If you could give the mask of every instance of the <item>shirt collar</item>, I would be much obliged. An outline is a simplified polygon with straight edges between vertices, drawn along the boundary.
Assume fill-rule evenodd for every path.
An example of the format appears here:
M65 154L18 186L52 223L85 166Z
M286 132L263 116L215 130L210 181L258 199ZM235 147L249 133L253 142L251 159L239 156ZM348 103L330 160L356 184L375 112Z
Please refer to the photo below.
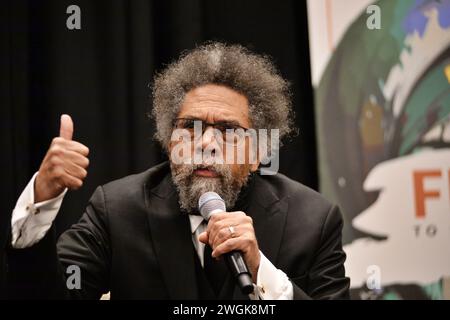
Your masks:
M202 216L198 215L192 215L190 214L189 216L191 229L191 233L194 234L197 229L201 224L204 220Z

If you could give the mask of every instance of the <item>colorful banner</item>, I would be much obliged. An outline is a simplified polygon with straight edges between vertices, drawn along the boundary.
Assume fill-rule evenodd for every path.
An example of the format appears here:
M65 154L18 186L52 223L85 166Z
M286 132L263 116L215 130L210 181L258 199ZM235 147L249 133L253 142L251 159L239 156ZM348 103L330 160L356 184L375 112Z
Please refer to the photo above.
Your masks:
M347 255L346 270L351 279L352 299L450 299L450 0L384 0L376 1L354 0L309 0L308 4L312 74L315 91L316 115L319 141L320 179L321 191L331 200L339 204L345 216L344 242Z

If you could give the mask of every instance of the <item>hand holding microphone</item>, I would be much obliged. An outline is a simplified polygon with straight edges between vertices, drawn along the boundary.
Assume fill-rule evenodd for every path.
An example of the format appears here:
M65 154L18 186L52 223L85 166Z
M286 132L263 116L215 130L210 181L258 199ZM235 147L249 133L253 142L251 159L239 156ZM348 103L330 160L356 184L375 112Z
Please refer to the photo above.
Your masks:
M256 283L258 269L260 262L260 255L251 217L247 216L244 212L226 212L225 204L218 194L211 192L207 192L200 197L199 202L199 208L200 212L205 219L209 221L207 231L200 234L199 241L211 246L213 250L212 256L217 258L223 255L231 272L235 277L243 293L247 294L253 291L252 279L250 277L250 273L253 278L253 283Z
M89 149L81 143L72 140L73 132L73 123L71 117L67 115L61 115L60 132L59 137L54 138L45 157L40 166L38 174L35 181L35 203L51 199L59 195L67 188L74 190L81 187L87 174L86 170L90 162L87 157L89 153Z

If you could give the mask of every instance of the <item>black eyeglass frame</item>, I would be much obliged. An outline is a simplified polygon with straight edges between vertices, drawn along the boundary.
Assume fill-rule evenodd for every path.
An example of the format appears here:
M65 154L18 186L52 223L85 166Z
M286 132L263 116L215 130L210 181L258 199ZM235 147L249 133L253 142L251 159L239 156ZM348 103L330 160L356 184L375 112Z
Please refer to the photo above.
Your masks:
M240 129L244 131L250 130L248 128L244 127L233 121L232 122L226 121L221 121L214 123L210 123L206 122L201 119L197 118L176 118L173 122L173 128L176 129L187 129L185 130L194 129L195 124L195 120L201 122L202 126L202 136L208 128L211 127L219 131L227 136L227 132L228 134L230 129L231 132L235 132ZM182 127L184 126L179 127L176 123L180 121L192 121L192 126L188 127ZM237 143L231 143L227 140L223 141L227 144L230 144L236 146L242 141L239 136ZM222 130L216 127L221 126L226 130Z

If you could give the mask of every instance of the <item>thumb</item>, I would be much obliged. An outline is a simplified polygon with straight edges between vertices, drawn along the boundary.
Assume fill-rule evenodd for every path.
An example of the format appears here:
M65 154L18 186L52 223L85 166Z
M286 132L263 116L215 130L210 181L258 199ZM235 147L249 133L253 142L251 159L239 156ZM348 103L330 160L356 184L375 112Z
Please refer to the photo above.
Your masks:
M208 237L207 232L203 232L198 236L198 240L203 243L207 244L208 242Z
M70 116L65 114L64 113L61 117L60 122L60 137L61 137L68 140L72 140L73 132L73 122Z

